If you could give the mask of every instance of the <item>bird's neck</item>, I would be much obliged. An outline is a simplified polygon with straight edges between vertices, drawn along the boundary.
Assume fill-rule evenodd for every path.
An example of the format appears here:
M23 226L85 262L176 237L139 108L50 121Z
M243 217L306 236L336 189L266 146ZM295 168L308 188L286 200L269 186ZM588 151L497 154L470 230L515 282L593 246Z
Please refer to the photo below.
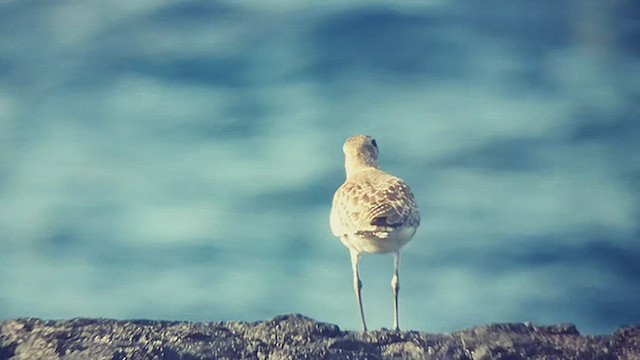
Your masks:
M350 178L363 171L375 169L380 169L377 160L373 159L363 159L359 158L354 160L346 159L345 163L346 177Z

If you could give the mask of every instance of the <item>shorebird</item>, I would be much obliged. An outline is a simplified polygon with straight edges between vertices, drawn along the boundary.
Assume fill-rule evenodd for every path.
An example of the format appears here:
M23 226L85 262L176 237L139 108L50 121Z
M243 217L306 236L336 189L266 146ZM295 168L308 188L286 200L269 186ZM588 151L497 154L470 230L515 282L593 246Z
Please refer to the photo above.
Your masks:
M394 272L391 283L394 297L394 330L398 331L398 306L400 249L413 237L420 223L420 213L413 194L407 184L401 179L380 170L378 162L378 146L375 139L369 136L359 135L347 139L343 146L345 160L346 180L338 189L334 195L330 219L331 232L349 249L352 266L354 289L364 331L367 330L361 294L362 284L359 276L358 267L361 254L366 253L380 254L385 253L394 253Z

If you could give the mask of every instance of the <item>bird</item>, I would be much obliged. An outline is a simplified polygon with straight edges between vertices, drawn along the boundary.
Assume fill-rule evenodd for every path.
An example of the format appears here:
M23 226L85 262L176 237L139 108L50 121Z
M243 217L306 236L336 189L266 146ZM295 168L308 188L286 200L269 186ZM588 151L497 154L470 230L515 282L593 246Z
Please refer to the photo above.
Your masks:
M363 331L367 330L361 294L362 285L358 268L361 255L365 253L379 254L392 253L394 260L394 271L391 283L394 300L394 320L393 329L399 332L398 311L400 249L413 238L420 224L420 212L415 197L410 188L402 179L381 170L378 161L379 148L375 139L366 135L357 135L347 139L343 146L346 179L334 194L330 216L330 226L333 235L339 238L349 251L353 275L353 284L362 323Z

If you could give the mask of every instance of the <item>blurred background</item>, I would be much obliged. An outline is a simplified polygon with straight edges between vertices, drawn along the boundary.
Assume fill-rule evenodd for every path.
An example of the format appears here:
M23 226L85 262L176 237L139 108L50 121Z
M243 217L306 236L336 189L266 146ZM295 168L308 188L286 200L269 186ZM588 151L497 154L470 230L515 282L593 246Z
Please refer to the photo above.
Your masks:
M352 134L370 134L379 141L382 168L402 177L412 186L424 215L420 230L402 252L400 327L432 332L450 331L492 322L531 321L538 324L574 322L583 333L605 333L640 320L640 4L636 1L561 0L417 1L352 0L304 2L290 0L246 1L113 0L108 2L4 0L0 2L0 318L35 317L49 318L98 317L209 321L266 319L282 313L299 313L349 329L360 329L347 249L331 235L328 219L333 193L344 180L342 142ZM364 256L361 268L365 309L371 328L392 327L392 256Z

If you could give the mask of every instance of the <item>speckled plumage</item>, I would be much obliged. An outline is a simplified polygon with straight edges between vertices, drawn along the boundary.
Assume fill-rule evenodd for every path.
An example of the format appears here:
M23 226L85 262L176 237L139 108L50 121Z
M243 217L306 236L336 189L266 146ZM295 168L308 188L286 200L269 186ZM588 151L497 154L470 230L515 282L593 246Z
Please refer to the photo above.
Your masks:
M354 277L354 286L365 332L366 326L360 293L361 283L358 273L358 264L361 253L394 253L395 269L392 285L394 292L394 328L398 330L397 308L399 251L414 235L420 223L420 212L411 189L403 180L379 169L378 160L378 149L376 141L368 136L359 135L347 139L344 145L346 180L335 193L330 218L331 231L350 251Z
M349 178L345 182L335 193L331 216L331 228L334 236L339 237L348 248L355 248L358 252L377 253L387 253L401 248L410 238L401 235L415 232L420 222L420 214L413 195L410 189L402 179L396 177L374 168L361 171Z

